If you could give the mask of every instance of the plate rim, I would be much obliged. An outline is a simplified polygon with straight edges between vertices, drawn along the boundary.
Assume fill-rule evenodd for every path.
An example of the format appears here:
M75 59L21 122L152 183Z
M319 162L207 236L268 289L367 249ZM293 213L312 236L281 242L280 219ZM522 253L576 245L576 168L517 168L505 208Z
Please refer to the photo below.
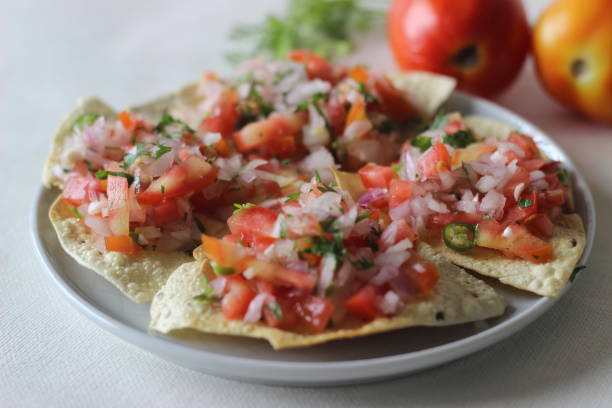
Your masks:
M47 188L41 185L36 192L30 212L30 233L38 257L48 274L71 304L91 321L124 340L156 355L186 366L183 359L188 357L198 361L191 368L217 375L246 381L281 385L335 385L379 380L398 376L452 361L488 347L514 334L538 318L558 301L573 286L571 281L560 296L554 299L542 297L525 311L483 331L445 344L421 350L388 356L350 360L325 362L275 361L245 357L222 355L174 342L169 337L159 337L132 327L116 319L93 305L72 286L52 265L46 253L38 227L40 223L39 210L41 199ZM495 103L482 98L456 91L449 98L472 101L484 106L488 111L493 111L542 135L564 156L564 163L572 167L576 183L581 183L586 208L585 213L589 215L587 233L587 245L578 263L587 263L592 249L596 226L596 214L592 192L586 181L569 156L548 134L517 114ZM249 376L235 370L253 371ZM208 367L202 369L202 363Z

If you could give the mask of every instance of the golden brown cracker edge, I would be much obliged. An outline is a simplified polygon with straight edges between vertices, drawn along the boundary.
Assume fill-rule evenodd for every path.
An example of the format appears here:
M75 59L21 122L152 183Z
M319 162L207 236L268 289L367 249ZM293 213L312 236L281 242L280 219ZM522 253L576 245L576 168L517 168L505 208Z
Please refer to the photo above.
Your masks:
M445 326L482 320L502 315L506 307L506 300L485 283L446 261L426 247L420 254L435 263L440 273L441 278L431 294L417 302L407 305L400 314L392 317L381 317L358 327L330 329L318 334L300 334L269 327L262 323L250 324L237 320L228 320L224 318L219 305L199 301L192 299L203 291L200 282L203 269L209 267L207 261L187 263L180 266L154 298L150 309L151 315L150 329L163 333L169 333L175 330L190 329L208 333L265 339L276 349L306 347L335 340L366 336L377 333L416 326Z

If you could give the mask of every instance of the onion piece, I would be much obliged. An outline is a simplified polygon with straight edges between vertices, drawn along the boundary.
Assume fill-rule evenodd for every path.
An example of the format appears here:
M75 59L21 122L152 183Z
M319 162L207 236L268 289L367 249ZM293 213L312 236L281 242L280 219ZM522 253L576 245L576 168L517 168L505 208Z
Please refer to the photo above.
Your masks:
M247 323L255 323L261 320L262 315L262 311L264 304L271 301L273 297L267 293L260 293L251 300L244 316L243 321Z

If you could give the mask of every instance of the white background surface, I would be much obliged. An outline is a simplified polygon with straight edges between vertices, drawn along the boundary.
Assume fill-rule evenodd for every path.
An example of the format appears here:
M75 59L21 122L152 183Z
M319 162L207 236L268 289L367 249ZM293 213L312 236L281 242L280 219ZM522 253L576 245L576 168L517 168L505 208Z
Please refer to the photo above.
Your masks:
M43 406L176 406L271 407L282 406L522 406L609 406L612 396L612 294L612 268L609 258L612 248L612 127L594 124L561 109L541 91L529 65L515 85L497 101L529 119L554 137L576 162L594 191L599 218L597 235L591 260L570 293L534 324L507 340L471 357L407 378L370 385L322 389L292 389L238 383L193 372L161 360L106 333L70 307L47 276L34 254L28 231L29 211L34 191L39 186L41 167L53 129L79 96L98 95L117 107L144 101L191 81L206 69L227 70L223 56L231 47L226 41L227 30L239 21L256 21L268 10L278 9L283 1L129 1L84 2L76 1L16 1L3 3L0 15L0 172L1 178L0 215L0 407ZM367 41L355 58L381 69L393 67L382 30ZM526 1L531 21L549 1L545 0Z

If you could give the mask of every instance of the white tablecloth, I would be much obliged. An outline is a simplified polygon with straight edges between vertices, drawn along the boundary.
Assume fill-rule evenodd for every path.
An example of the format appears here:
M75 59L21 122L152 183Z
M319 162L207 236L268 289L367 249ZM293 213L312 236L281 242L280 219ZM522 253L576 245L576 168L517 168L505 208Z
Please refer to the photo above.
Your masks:
M28 230L29 210L35 189L39 187L41 167L51 133L78 96L97 94L118 107L146 100L193 80L205 69L227 70L223 54L228 51L227 30L238 21L257 21L266 11L280 8L281 1L102 1L25 1L3 2L0 18L0 215L0 406L181 406L265 407L276 406L362 406L455 405L478 406L610 406L612 395L611 261L612 223L612 127L594 124L561 109L543 93L529 68L499 101L550 133L570 154L591 185L596 198L599 215L598 230L592 258L571 292L534 324L509 339L471 357L417 375L377 384L328 389L277 388L233 382L193 372L162 360L124 342L91 323L64 300L35 257ZM364 44L357 58L379 67L393 67L382 32ZM548 1L536 0L526 3L532 20Z

